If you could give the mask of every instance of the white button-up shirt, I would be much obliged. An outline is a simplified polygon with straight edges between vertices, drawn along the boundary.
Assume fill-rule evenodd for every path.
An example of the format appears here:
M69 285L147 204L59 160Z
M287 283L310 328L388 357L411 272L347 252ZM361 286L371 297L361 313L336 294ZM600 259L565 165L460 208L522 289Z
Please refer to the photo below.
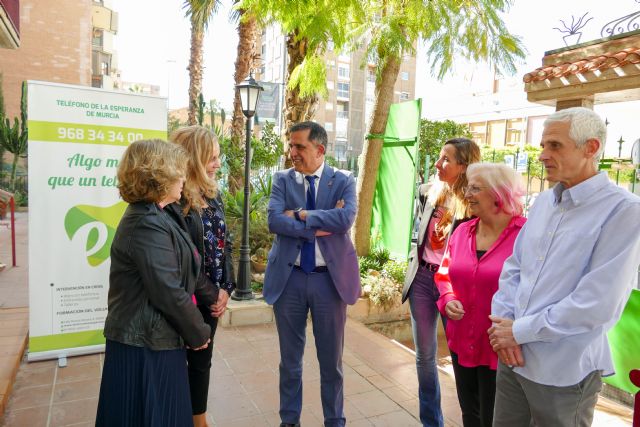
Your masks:
M324 259L316 239L314 243L315 243L315 266L326 266L326 262ZM323 162L321 165L312 175L316 176L314 183L315 185L315 196L317 202L317 197L319 189L319 184L325 164ZM309 182L305 179L305 175L299 172L296 172L296 178L297 182L301 182L304 184L305 192L305 198L307 194L309 186ZM298 254L295 265L300 265L300 254Z
M559 184L551 190L541 193L531 210L528 220L516 240L513 255L506 261L500 278L499 289L493 298L492 313L497 316L514 319L513 332L516 342L522 345L526 366L514 368L517 373L537 383L555 386L567 386L576 384L597 369L605 376L614 374L614 370L606 333L619 319L631 291L640 260L640 198L610 182L606 173L600 173L568 189Z

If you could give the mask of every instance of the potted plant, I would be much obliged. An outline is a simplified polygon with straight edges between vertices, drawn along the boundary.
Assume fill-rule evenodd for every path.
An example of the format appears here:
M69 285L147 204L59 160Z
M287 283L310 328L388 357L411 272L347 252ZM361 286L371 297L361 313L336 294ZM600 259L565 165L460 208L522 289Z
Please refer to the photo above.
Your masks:
M264 273L266 269L267 259L268 253L267 249L261 247L256 250L254 254L252 254L250 259L251 263L252 273Z

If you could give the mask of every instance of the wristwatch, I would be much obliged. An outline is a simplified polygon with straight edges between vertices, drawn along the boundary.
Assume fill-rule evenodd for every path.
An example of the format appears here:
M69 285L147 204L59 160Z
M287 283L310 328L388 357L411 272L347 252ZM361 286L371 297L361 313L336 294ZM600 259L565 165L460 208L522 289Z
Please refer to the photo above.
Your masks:
M296 209L295 208L294 213L295 219L299 221L302 221L302 218L301 218L299 213L302 211L302 208L300 207Z

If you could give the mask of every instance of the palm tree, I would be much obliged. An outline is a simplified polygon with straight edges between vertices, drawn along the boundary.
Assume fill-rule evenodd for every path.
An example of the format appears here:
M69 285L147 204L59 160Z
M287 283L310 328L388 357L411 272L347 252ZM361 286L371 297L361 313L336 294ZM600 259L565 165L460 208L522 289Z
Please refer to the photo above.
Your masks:
M413 54L418 41L423 40L429 44L428 53L432 61L432 69L441 80L451 69L456 58L463 58L473 61L487 61L498 69L510 72L515 72L514 60L525 56L519 38L509 33L499 15L510 6L512 0L372 0L368 2L367 14L368 18L359 35L368 43L368 54L377 60L378 67L375 86L375 101L369 128L369 138L363 146L363 167L358 178L357 189L359 207L353 229L356 249L359 255L367 254L370 247L371 214L378 168L382 152L383 136L386 127L389 109L393 99L393 88L398 76L401 60L405 54Z
M284 128L289 129L293 124L313 118L319 97L326 95L326 71L323 55L329 42L333 42L337 50L341 49L347 41L349 29L353 26L355 18L362 6L362 2L358 0L289 0L285 1L273 0L241 0L240 7L253 12L262 26L278 23L286 36L286 44L289 60L284 112ZM285 142L289 135L285 134Z
M258 28L257 21L254 15L245 9L236 7L232 15L232 20L237 21L238 25L237 29L239 37L237 49L237 55L235 65L234 79L236 85L240 83L247 78L254 65L256 58L255 48ZM244 118L239 94L236 91L234 101L234 109L231 127L231 140L230 149L233 153L226 153L228 159L235 157L239 159L243 158L244 146ZM229 161L229 178L228 176L229 190L233 193L244 186L243 166L242 163L239 161ZM233 1L237 5L238 1Z
M191 29L190 59L188 68L190 81L189 88L189 99L188 124L193 125L197 124L198 97L202 91L203 61L203 45L204 35L211 18L221 4L220 0L185 0L183 7L186 11L186 16L190 19Z

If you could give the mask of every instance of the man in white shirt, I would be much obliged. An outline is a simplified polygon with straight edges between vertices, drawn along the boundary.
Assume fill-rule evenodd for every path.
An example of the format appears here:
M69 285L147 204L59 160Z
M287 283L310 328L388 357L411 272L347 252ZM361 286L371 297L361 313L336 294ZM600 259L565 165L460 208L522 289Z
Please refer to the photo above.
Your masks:
M530 212L528 220L517 238L512 256L504 263L498 291L493 298L489 339L500 360L497 376L494 427L529 427L531 419L539 426L590 426L602 376L612 375L614 371L606 333L618 320L631 291L640 260L640 198L610 182L605 172L598 173L597 162L604 148L606 127L601 118L591 110L578 107L556 112L545 121L539 160L544 164L548 180L557 183L554 188L540 194Z

